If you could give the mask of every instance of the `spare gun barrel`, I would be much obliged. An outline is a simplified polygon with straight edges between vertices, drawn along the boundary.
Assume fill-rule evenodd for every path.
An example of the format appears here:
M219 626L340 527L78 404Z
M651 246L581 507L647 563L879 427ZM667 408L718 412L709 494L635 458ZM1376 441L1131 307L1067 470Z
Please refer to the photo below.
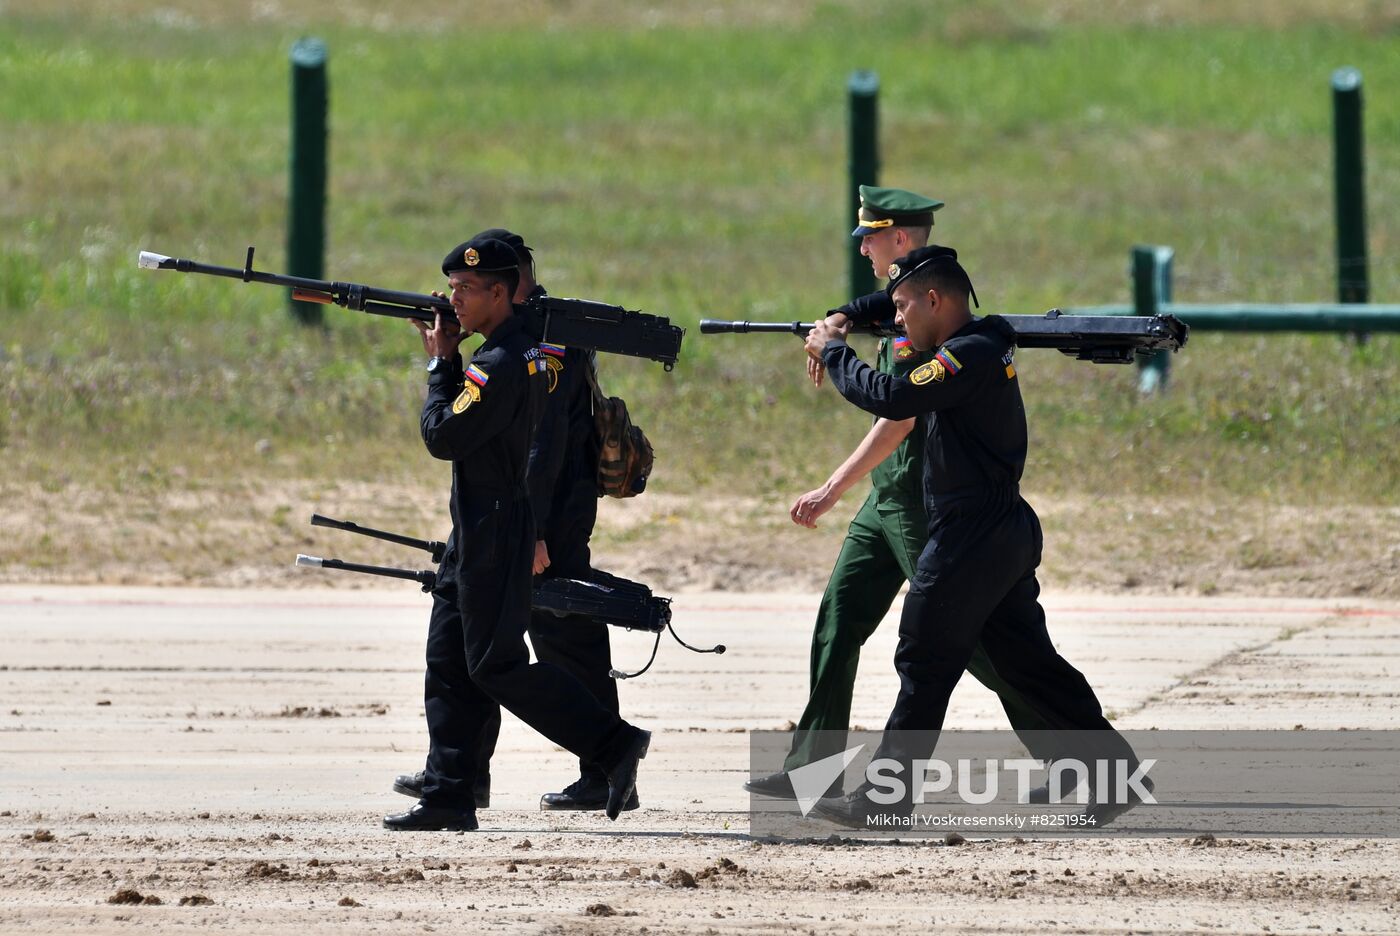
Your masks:
M431 591L436 583L436 573L430 570L412 570L344 562L340 560L315 557L303 554L298 554L295 561L295 566L311 566L419 582L424 592Z
M558 616L583 615L617 627L659 633L667 629L671 620L670 599L654 596L648 587L602 573L600 582L556 578L539 580L532 590L532 609ZM426 593L436 585L436 574L430 570L414 570L352 563L334 559L298 554L294 565L331 569L418 582Z
M426 540L388 532L363 526L353 522L338 520L314 513L310 521L311 525L351 532L426 551L432 554L433 561L441 562L447 545L442 542Z

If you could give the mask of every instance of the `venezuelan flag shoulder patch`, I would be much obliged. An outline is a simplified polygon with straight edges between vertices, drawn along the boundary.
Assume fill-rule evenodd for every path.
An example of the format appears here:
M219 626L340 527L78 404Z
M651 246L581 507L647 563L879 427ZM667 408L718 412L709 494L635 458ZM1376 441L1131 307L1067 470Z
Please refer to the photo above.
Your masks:
M551 357L560 358L565 357L566 347L562 345L547 343L542 343L538 346L542 352Z
M465 377L478 387L484 387L489 379L489 374L474 363L469 365L465 370Z
M897 336L894 340L893 349L895 359L907 359L915 354L915 349L907 336Z
M942 364L948 376L954 376L960 371L962 366L953 354L946 347L942 347L935 353L934 358Z

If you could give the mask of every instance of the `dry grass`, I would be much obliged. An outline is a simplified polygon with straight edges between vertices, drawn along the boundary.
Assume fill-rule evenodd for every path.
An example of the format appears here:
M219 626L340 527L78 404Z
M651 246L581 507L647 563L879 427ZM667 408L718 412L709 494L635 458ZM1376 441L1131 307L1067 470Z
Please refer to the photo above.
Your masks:
M1369 29L1393 29L1400 24L1400 6L1390 0L1187 0L938 0L920 6L940 22L944 34L955 39L1007 37L1026 31L1087 26L1244 25L1281 29L1320 24ZM910 5L892 0L834 0L821 4L789 0L682 0L664 3L650 0L492 0L471 5L471 18L491 25L559 29L575 26L650 29L662 27L803 27L839 9L878 22L892 16L910 16ZM155 5L148 0L6 0L0 10L28 15L66 13L99 20L139 18L190 29L216 25L259 23L301 26L328 22L372 30L427 29L463 22L462 5L445 0L428 0L392 10L370 0L169 0Z
M177 478L114 498L109 493L69 483L61 486L7 485L0 488L0 527L8 533L0 548L0 581L85 583L358 588L384 584L370 577L295 568L291 561L298 552L365 563L415 568L431 567L427 553L307 525L313 511L427 539L446 537L444 496L430 487L313 480L211 484ZM1027 496L1041 516L1047 539L1041 581L1049 588L1151 594L1269 594L1273 595L1400 598L1400 508L1393 506L1271 507L1239 502L1209 503L1199 499L1066 496L1030 491ZM786 516L790 498L683 497L651 493L632 501L603 501L593 547L597 567L644 581L659 591L818 591L823 587L846 527L863 494L855 492L813 531L797 528Z

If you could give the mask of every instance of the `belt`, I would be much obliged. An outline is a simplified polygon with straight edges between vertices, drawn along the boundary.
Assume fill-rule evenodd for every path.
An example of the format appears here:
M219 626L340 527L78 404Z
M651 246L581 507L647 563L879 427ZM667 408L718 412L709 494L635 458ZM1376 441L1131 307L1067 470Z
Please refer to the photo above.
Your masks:
M1013 501L1019 496L1019 484L989 485L963 487L933 493L929 495L932 507L951 506L975 500L984 501L990 500L1006 503Z
M482 487L474 485L468 488L459 487L456 493L458 500L464 504L500 506L504 504L509 504L528 499L529 495L528 491L523 488L500 488Z

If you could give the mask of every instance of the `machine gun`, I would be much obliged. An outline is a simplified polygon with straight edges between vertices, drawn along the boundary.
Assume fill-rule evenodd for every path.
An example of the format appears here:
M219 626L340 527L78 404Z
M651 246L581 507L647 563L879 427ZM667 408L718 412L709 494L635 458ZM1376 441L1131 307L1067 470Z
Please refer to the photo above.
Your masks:
M685 648L697 653L725 653L724 644L703 650L684 643L671 625L671 599L657 596L646 586L595 569L588 580L553 578L537 579L532 590L532 609L559 616L582 615L628 631L642 630L656 635L651 657L642 669L632 674L612 669L609 675L618 679L629 679L644 674L655 660L662 633L667 632ZM368 565L298 554L294 565L345 571L418 582L423 592L432 592L438 576L433 570L418 570ZM430 552L434 562L441 562L446 551L446 543L415 538L313 514L310 524L351 532Z
M672 370L679 355L685 329L670 324L669 319L595 301L545 296L533 298L518 307L528 333L538 341L649 359L663 364L666 371ZM338 305L351 310L432 323L438 311L451 319L456 315L449 301L429 295L385 289L361 284L320 280L253 270L254 247L249 246L243 269L212 265L140 250L137 267L218 276L250 282L290 287L295 300Z
M1186 342L1190 328L1172 315L1138 316L1085 316L1064 314L1058 309L1051 309L1042 316L1024 315L1000 315L1015 330L1017 346L1024 348L1053 348L1077 359L1100 363L1131 364L1137 354L1149 354L1158 350L1178 351ZM765 332L780 332L804 336L812 330L814 323L726 321L705 319L700 322L701 334ZM891 321L852 325L852 331L880 336L902 335L902 331Z

